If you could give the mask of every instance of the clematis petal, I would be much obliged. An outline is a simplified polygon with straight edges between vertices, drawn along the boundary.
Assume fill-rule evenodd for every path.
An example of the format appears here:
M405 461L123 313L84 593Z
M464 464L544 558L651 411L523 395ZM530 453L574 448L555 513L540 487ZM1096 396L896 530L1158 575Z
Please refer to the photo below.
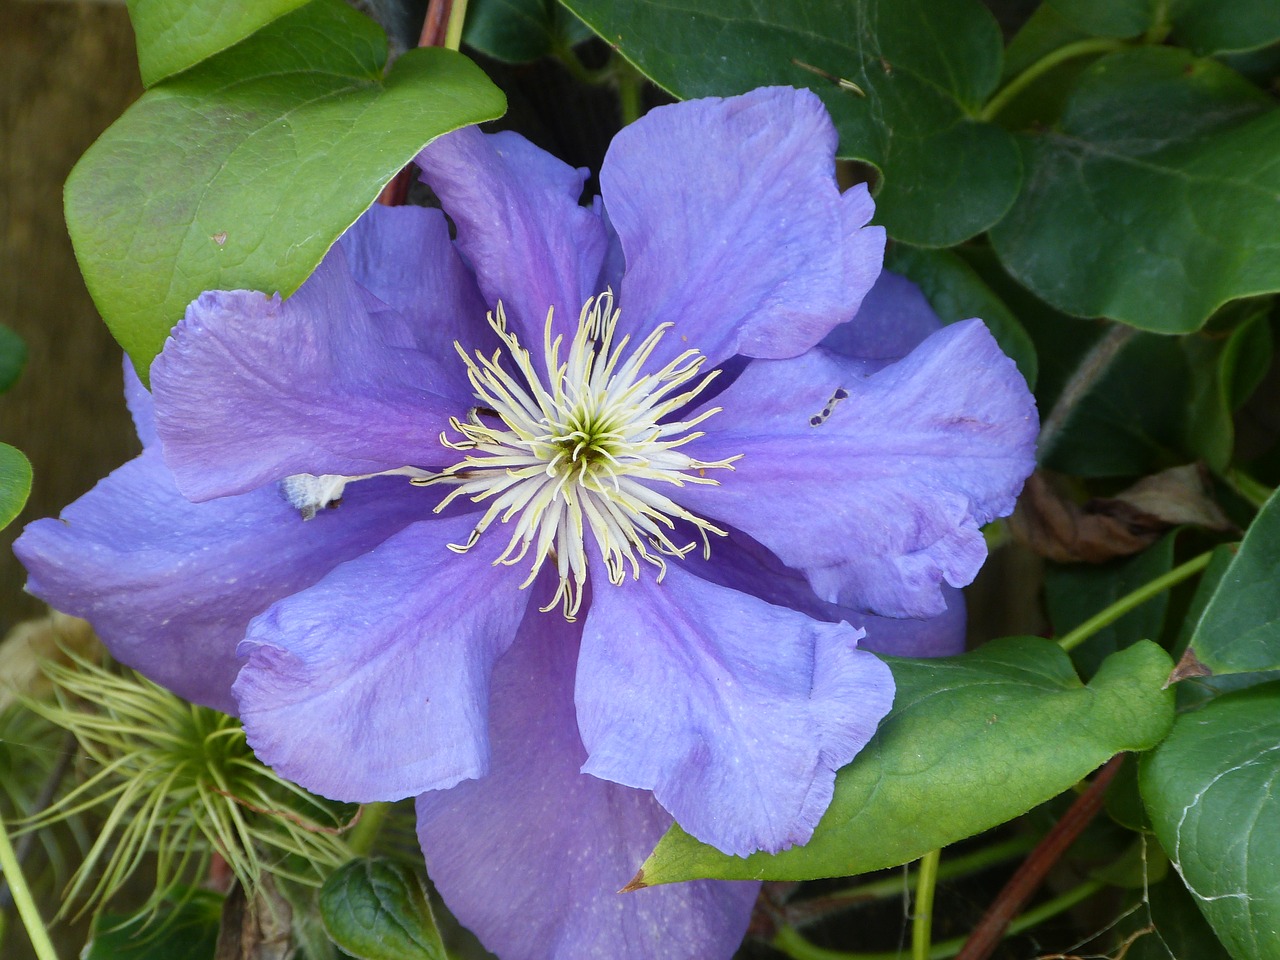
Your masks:
M939 330L905 359L864 379L857 364L820 349L786 361L754 361L715 401L724 410L714 417L714 431L687 447L691 456L712 460L741 453L734 472L717 487L692 485L681 491L681 502L693 511L735 525L768 547L787 565L804 571L822 599L885 616L932 618L946 609L939 584L965 585L973 578L987 554L979 526L1011 511L1018 491L1033 467L1037 420L1034 402L1014 364L1001 351L980 321L970 320Z
M845 357L862 361L861 372L868 374L904 357L934 332L941 328L942 324L918 286L906 278L884 270L865 298L856 316L849 322L836 327L822 340L821 347Z
M858 643L859 649L883 654L906 657L932 657L957 655L965 649L966 624L965 605L962 591L947 584L941 586L947 609L941 615L925 619L881 617L827 602L817 596L804 574L786 566L760 544L740 531L729 529L726 537L716 540L710 556L690 555L683 560L684 569L713 583L746 593L772 604L789 608L820 620L837 623L843 621L867 633ZM694 539L692 530L683 539Z
M444 209L457 226L457 244L474 269L483 299L490 307L502 299L509 321L526 347L537 357L542 353L544 325L548 308L554 308L555 332L572 338L583 302L595 294L607 246L604 224L594 211L578 204L588 172L572 168L512 132L485 134L469 126L436 139L417 156L423 179L437 194Z
M728 853L744 856L760 848L773 852L807 840L831 799L836 769L848 762L870 738L893 701L893 681L887 667L872 655L855 649L860 632L846 624L825 623L704 580L671 563L661 584L649 577L597 589L586 622L576 686L579 726L589 757L583 772L631 786L648 789L690 834Z
M133 420L138 438L145 448L157 442L153 398L139 378L129 357L125 355L123 362L124 391L126 404Z
M459 255L449 235L448 225L442 211L409 205L393 207L373 205L340 239L353 279L404 318L408 344L430 353L445 352L442 375L448 386L437 392L470 399L472 392L463 364L458 361L451 345L456 342L468 349L491 353L499 342L485 318L487 309L471 273Z
M305 523L274 487L198 505L181 497L157 447L151 446L64 510L60 520L44 519L29 525L13 547L30 574L27 589L59 610L88 619L116 658L187 698L234 714L231 684L240 665L234 651L250 619L279 598L310 586L335 566L367 550L428 510L419 492L403 481L375 480L351 489L344 506Z
M859 645L861 649L892 656L921 658L953 656L964 652L966 632L966 608L963 594L960 589L944 584L942 590L946 610L937 616L925 619L880 617L848 611L843 614L852 622L867 631Z
M437 356L410 347L406 322L353 282L341 247L335 247L301 288L285 301L249 291L207 292L191 304L150 369L158 431L181 492L194 501L240 493L294 474L362 475L410 465L429 467L440 458L438 436L448 425L448 417L465 411L472 399L454 390L457 359L450 344L442 344ZM456 291L442 290L443 309L462 308L469 302Z
M880 270L885 239L884 228L864 226L873 206L863 186L841 198L833 175L836 132L820 100L808 90L765 88L738 97L691 101L657 108L616 135L601 169L602 195L627 261L619 305L634 337L670 321L678 326L654 355L660 362L691 346L705 353L713 364L739 353L755 357L790 357L816 344L832 327L852 316Z
M461 556L447 546L466 542L476 517L466 515L413 524L368 553L339 567L310 589L281 600L251 623L238 652L247 660L234 686L248 740L258 756L283 775L324 796L356 803L397 799L485 774L488 764L486 720L491 666L512 641L529 594L517 588L525 571L492 564L503 543L500 537L486 537Z
M759 883L699 881L618 893L669 826L672 818L647 793L579 773L586 755L579 740L573 702L573 678L581 627L536 611L531 604L515 643L494 669L491 720L492 764L487 777L418 797L418 831L432 879L451 911L503 960L579 960L588 956L621 960L713 960L730 957L743 938Z

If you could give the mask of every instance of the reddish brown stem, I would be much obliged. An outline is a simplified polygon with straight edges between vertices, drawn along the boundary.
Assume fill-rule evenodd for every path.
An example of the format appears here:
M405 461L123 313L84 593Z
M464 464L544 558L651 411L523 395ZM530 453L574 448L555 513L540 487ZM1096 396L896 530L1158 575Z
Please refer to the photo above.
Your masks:
M428 6L418 44L419 47L444 46L453 4L453 0L429 0ZM409 191L415 172L414 164L408 164L383 188L377 200L380 205L397 206L406 204Z
M1101 809L1106 790L1124 760L1124 754L1118 754L1105 765L1087 788L1036 847L1002 889L971 934L955 960L987 960L1003 938L1009 924L1039 887L1049 871Z

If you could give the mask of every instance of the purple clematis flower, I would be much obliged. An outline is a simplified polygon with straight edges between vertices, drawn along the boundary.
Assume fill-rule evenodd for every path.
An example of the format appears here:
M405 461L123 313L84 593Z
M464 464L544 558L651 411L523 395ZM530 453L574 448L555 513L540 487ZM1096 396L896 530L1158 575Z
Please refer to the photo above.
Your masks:
M151 368L152 396L131 378L127 389L145 450L62 514L29 526L17 546L37 596L90 620L118 658L191 699L238 713L260 758L315 792L352 802L418 797L419 833L432 877L454 913L502 958L728 957L743 936L757 884L704 881L616 895L675 817L691 834L734 855L804 843L829 804L835 773L865 745L893 701L892 675L870 650L920 656L956 652L964 641L960 593L986 557L980 525L1007 513L1032 465L1037 416L1024 382L979 320L941 326L911 283L880 272L884 238L864 186L839 194L832 174L836 131L810 92L779 88L658 108L617 136L601 170L602 199L579 206L584 177L513 134L463 129L434 141L417 159L457 233L438 210L374 207L346 233L305 285L287 300L244 291L206 293L193 303Z

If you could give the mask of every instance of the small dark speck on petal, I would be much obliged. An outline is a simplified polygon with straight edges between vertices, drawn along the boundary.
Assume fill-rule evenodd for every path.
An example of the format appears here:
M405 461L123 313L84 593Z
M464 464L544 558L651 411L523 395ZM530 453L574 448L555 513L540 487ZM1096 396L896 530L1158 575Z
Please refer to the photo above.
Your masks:
M816 415L811 417L809 421L810 425L815 427L821 425L823 422L823 417L819 415Z

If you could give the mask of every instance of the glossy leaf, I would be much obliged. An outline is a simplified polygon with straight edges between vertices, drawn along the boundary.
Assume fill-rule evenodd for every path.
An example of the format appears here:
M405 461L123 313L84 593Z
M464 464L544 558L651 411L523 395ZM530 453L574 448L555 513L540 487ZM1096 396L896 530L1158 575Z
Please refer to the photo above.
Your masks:
M591 30L557 0L473 0L468 4L463 40L469 46L501 61L512 63L521 63L560 53L592 36Z
M872 163L882 174L876 218L896 238L921 246L949 246L979 233L1001 218L1016 196L1021 174L1017 150L1006 130L974 118L995 87L1001 72L1001 37L993 17L977 0L812 0L803 4L762 4L749 0L691 0L676 7L656 0L619 4L609 0L569 0L568 5L648 76L678 97L724 96L775 83L811 87L823 98L840 132L840 156Z
M1129 952L1124 955L1125 960L1230 960L1230 956L1195 907L1193 900L1179 877L1171 872L1161 881L1152 885L1146 893L1148 908L1146 916L1138 916L1151 928L1134 940Z
M7 526L21 511L30 493L33 477L31 464L22 452L7 444L0 443L0 528Z
M1035 388L1038 366L1035 347L1019 321L1000 298L963 259L950 251L913 248L901 244L892 246L886 254L886 268L906 276L918 285L944 324L975 317L983 320L1005 353L1015 360L1029 387Z
M1162 739L1172 720L1173 691L1161 689L1172 665L1165 651L1144 641L1109 657L1088 687L1079 682L1067 656L1054 643L1033 637L998 640L962 657L933 660L888 659L898 686L895 706L868 747L838 774L834 801L808 844L774 855L756 854L746 859L726 856L673 827L642 866L644 882L656 884L701 877L732 879L801 879L855 874L903 863L1015 817L1067 789L1116 752L1147 749Z
M1273 0L1171 0L1170 14L1174 22L1173 39L1200 54L1210 54L1258 49L1280 40L1280 5Z
M328 878L320 894L320 910L326 931L341 949L360 960L445 960L446 954L424 889L418 877L407 867L391 860L352 860Z
M319 0L269 25L239 45L148 91L93 145L73 170L66 189L66 219L87 286L108 325L143 375L188 303L206 289L255 289L289 295L303 282L338 236L367 208L387 181L429 140L457 127L500 115L504 97L469 60L450 50L425 49L406 52L383 78L386 38L374 24L336 0Z
M207 891L194 891L192 897L177 905L163 904L158 913L148 924L146 916L131 918L108 914L100 915L95 919L89 941L81 955L82 960L210 960L214 955L219 929L222 897Z
M1220 581L1193 634L1191 648L1199 660L1216 674L1245 672L1280 668L1280 508L1280 494L1273 494L1250 526L1236 555Z
M1280 684L1270 684L1219 698L1197 711L1180 716L1167 740L1143 762L1140 777L1141 790L1157 836L1208 921L1235 960L1271 960L1280 954L1280 797L1273 788L1280 773Z
M187 69L239 42L279 17L303 5L308 0L126 0L136 39L139 65L144 85L149 87L163 79Z
M991 231L991 239L1008 272L1054 306L1079 316L1108 316L1146 330L1177 334L1198 329L1219 306L1233 298L1280 290L1280 241L1274 228L1280 214L1280 112L1266 95L1224 66L1172 47L1135 49L1105 57L1086 71L1057 128L1022 138L1027 171L1026 187L1007 217Z
M1149 28L1153 19L1153 0L1045 0L1045 5L1077 29L1094 36L1113 37L1131 37L1141 34Z

